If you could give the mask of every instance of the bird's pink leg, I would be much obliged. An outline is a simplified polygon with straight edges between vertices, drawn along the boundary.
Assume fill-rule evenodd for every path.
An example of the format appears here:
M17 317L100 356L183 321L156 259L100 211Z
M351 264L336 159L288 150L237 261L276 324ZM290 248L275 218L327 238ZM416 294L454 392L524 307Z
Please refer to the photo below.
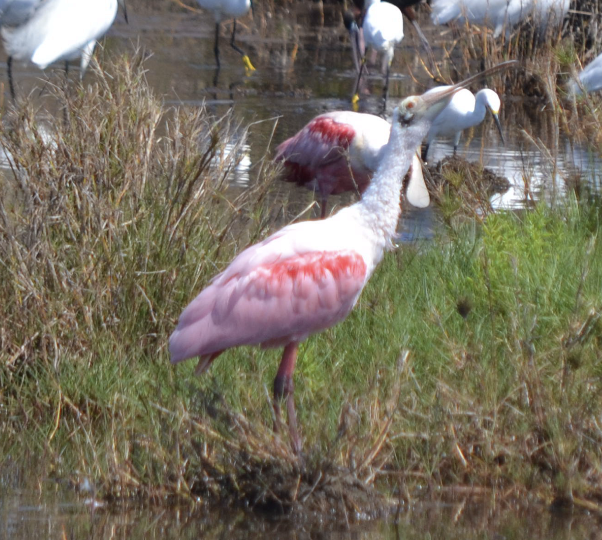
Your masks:
M294 389L293 379L292 375L295 367L298 350L298 343L292 342L285 346L279 368L274 381L274 403L273 405L276 419L275 430L277 431L280 424L281 416L280 401L286 398L287 404L289 431L294 452L299 455L301 448L301 444L297 428L297 424L293 393Z

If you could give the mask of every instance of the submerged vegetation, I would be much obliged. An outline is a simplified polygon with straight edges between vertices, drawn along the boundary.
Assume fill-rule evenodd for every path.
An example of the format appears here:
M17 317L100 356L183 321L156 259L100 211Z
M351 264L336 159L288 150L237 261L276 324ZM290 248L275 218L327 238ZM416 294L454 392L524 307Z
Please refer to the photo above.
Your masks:
M442 173L449 184L468 186L464 204L441 187L437 197L444 210L443 232L431 243L404 245L385 257L347 321L303 343L294 380L304 456L294 456L287 437L274 434L269 388L280 358L277 351L243 347L223 353L204 377L194 377L194 362L171 367L166 345L182 307L241 249L279 227L283 219L282 198L274 198L276 168L267 156L255 166L251 188L238 191L227 182L249 130L231 114L216 118L204 107L167 107L147 85L141 54L112 61L85 86L51 87L51 99L66 111L55 116L26 100L7 110L0 137L8 162L0 214L0 459L41 469L43 474L109 501L129 501L226 503L277 512L302 510L359 516L383 513L399 502L467 495L545 501L602 511L602 291L601 200L585 192L523 212L491 212L479 182L467 182L462 166ZM545 82L558 120L580 112L561 110L554 83L560 66L556 60ZM582 106L593 123L597 115L590 98ZM450 219L466 203L468 219Z

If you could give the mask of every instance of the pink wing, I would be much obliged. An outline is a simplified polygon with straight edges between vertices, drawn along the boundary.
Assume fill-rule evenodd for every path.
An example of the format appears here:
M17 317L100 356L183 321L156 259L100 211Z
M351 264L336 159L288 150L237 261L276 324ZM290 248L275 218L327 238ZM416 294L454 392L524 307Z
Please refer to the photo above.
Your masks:
M347 153L359 127L357 117L349 116L349 112L344 111L337 113L329 113L314 118L297 134L279 145L276 152L276 160L284 160L287 171L285 179L303 185L316 181L321 193L326 196L332 193L336 194L356 190L363 192L370 182L371 170L352 168Z
M252 264L258 246L264 247L276 239L271 237L263 243L249 248L239 255L224 272L218 275L209 286L200 293L182 313L177 327L170 338L171 361L175 363L195 356L208 357L233 346L259 344L268 347L303 340L309 335L329 327L344 319L352 309L366 281L366 265L362 257L354 251L323 251L285 256L274 254L273 259L263 257L259 264Z
M355 135L355 128L347 123L338 121L332 114L318 116L309 122L299 133L280 144L276 151L276 160L284 160L291 171L289 180L304 183L313 180L317 170L338 161L346 162L345 154Z

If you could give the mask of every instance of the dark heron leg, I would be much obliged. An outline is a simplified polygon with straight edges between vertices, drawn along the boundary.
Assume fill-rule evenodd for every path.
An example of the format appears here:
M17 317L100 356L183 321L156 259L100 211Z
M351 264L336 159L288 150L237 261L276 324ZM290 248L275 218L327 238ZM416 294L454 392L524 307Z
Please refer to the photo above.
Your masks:
M391 63L387 62L386 70L384 87L383 88L383 92L384 108L386 111L386 105L388 96L389 84L390 69Z
M12 70L12 63L13 59L10 55L7 60L7 71L9 82L9 86L12 100L15 101L16 97L16 95L13 81Z
M218 70L219 70L221 66L220 62L219 53L219 42L220 24L216 23L215 31L214 52L216 63Z
M252 65L248 56L244 51L235 44L236 22L235 18L233 22L233 27L230 45L236 51L242 56L243 62L246 68L252 71L256 70L253 65Z
M359 100L359 91L361 79L363 72L365 68L366 60L366 55L364 54L361 59L360 66L356 81L354 92L352 98L352 103L355 105Z

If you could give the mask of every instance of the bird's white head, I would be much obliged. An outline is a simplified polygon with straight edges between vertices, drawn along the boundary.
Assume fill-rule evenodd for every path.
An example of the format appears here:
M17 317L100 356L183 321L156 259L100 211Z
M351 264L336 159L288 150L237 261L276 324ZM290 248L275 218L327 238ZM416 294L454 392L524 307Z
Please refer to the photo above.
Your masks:
M492 114L503 144L505 144L502 127L498 116L501 105L501 101L497 93L490 89L482 89L477 93L476 98L478 100L482 100L486 107L490 110Z
M498 94L494 91L488 88L480 90L477 94L477 100L478 96L482 96L485 104L494 115L498 114L501 106L501 102Z

